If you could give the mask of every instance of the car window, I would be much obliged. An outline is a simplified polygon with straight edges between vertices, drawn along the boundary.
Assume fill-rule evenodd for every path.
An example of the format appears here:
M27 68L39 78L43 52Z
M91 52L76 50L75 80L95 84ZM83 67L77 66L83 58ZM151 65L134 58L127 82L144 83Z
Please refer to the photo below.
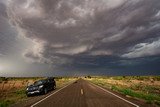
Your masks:
M50 82L49 78L47 81L48 82Z
M41 80L34 82L34 85L40 85L46 82L46 80Z
M48 82L52 82L52 80L50 79L48 79Z

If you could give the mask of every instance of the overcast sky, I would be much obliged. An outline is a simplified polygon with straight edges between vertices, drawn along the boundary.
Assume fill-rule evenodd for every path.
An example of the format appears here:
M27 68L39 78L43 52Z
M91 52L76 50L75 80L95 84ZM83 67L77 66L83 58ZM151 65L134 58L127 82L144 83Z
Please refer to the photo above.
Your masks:
M0 76L59 76L96 75L160 75L160 0L0 0Z

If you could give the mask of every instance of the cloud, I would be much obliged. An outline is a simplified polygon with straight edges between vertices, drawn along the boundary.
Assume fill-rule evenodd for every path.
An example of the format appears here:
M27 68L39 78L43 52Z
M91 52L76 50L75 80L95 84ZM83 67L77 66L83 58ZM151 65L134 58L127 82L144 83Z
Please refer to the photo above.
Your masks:
M22 36L29 39L34 42L32 47L26 50L23 54L25 57L30 59L34 62L50 63L59 66L69 66L75 63L77 59L82 58L81 63L86 63L95 65L99 65L99 61L96 60L97 56L105 56L116 57L125 58L123 57L131 58L151 56L160 54L159 50L159 41L154 39L159 37L160 26L159 23L160 19L159 14L160 8L160 4L159 0L99 0L101 1L93 0L53 0L46 0L48 1L40 0L28 0L24 1L18 0L14 0L12 1L8 1L7 6L7 12L8 18L11 24L16 27L18 33ZM96 61L94 64L86 61L83 57L89 60L90 56L93 61Z
M130 52L123 55L121 56L131 58L142 57L155 55L159 55L160 53L160 39L157 40L150 43L141 43L134 46L130 51Z
M16 44L17 40L15 39L16 35L16 32L14 32L14 28L11 27L8 21L8 17L7 12L6 13L7 8L5 4L5 1L3 0L1 1L0 2L0 55L1 53L0 57L3 56L10 54L11 54L12 50L13 51L12 47L16 47Z
M56 53L67 54L71 55L78 54L82 53L90 49L92 47L90 46L84 46L86 45L82 46L81 44L81 46L68 49L62 50L57 51Z
M40 42L35 42L34 40L33 45L33 47L29 49L24 52L24 56L27 57L28 60L32 62L40 62L44 60L43 55L44 49L44 45L45 43L38 41Z
M113 53L111 51L107 50L96 50L98 51L94 51L89 54L94 56L95 54L95 56L98 55L105 55L103 56L108 55L112 55Z

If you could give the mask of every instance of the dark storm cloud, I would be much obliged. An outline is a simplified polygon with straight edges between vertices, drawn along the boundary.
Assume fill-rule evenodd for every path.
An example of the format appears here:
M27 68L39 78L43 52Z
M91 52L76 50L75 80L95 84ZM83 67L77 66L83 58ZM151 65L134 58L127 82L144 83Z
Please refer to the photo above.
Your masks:
M11 52L12 48L17 47L15 46L16 38L15 40L16 33L10 25L8 21L8 18L6 8L7 8L4 1L2 1L4 0L0 1L0 55L1 53L0 57L6 55L7 55Z
M160 54L160 4L159 0L103 0L99 1L93 0L36 0L15 0L7 2L7 12L10 22L16 27L18 32L22 35L30 39L34 42L34 46L24 52L24 56L34 61L53 64L55 68L60 69L77 69L81 71L86 70L90 70L94 68L98 70L104 71L108 69L111 71L117 67L117 69L122 69L124 62L127 61L131 62L131 64L126 63L126 66L134 65L139 66L141 65L136 63L139 62L143 63L145 61L133 61L132 58L138 58L152 56L159 56ZM118 63L111 63L116 61Z
M155 75L159 74L159 72L160 68L158 67L160 62L160 57L156 56L152 57L138 58L132 59L116 57L106 56L98 56L94 57L88 56L84 56L82 57L80 56L75 58L76 59L74 63L67 65L69 64L65 64L58 69L60 71L70 72L76 75L77 74L81 74L85 75L86 74L95 75L99 74L97 75Z

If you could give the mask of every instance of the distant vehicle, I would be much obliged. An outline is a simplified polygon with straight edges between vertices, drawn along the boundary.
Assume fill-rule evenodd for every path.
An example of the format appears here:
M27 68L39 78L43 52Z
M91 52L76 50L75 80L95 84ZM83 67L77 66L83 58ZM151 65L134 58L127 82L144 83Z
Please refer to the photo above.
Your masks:
M35 81L34 84L32 84L28 86L27 85L26 92L27 96L29 96L37 94L44 94L48 93L48 91L54 90L56 87L56 83L54 79L55 78L46 78L48 79L44 79L37 81Z

